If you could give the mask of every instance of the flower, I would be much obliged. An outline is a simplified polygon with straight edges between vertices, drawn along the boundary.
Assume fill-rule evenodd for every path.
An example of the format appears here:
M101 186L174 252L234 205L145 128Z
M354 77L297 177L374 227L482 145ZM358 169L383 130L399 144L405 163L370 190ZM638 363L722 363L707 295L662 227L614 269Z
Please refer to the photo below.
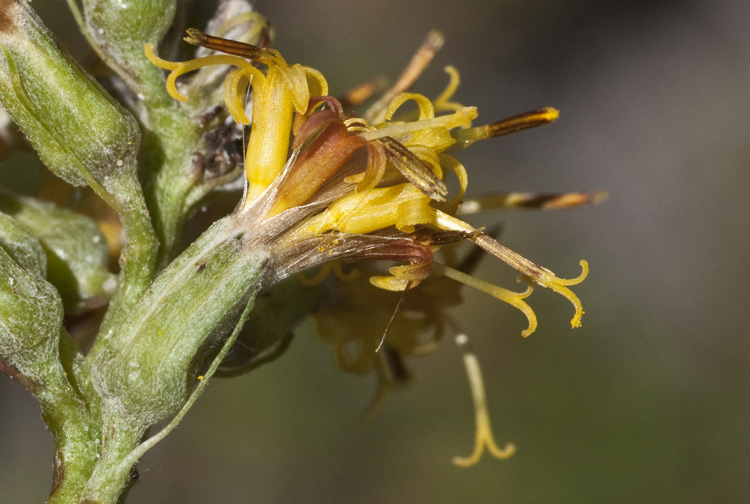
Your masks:
M236 66L224 79L223 95L228 111L238 124L252 124L245 156L245 194L234 215L238 225L251 229L268 249L272 266L268 284L317 265L339 260L387 260L402 263L389 269L390 275L372 275L368 282L381 289L406 293L435 273L483 291L519 309L528 318L528 328L521 333L526 337L536 329L538 319L525 300L539 284L566 297L575 306L571 326L580 327L583 305L570 288L585 279L589 265L581 260L582 275L565 280L504 246L488 234L458 218L468 182L467 170L452 154L477 141L552 122L559 113L550 107L482 126L471 126L478 115L477 109L450 101L460 81L456 68L446 67L451 82L435 101L408 90L442 43L442 35L432 32L398 81L361 116L345 113L342 102L328 95L328 83L322 74L311 67L287 63L278 51L220 38L190 28L186 41L217 53L184 62L168 62L156 56L151 45L145 46L148 59L168 71L167 90L177 100L188 101L177 86L177 78L188 72L213 65ZM381 362L427 351L442 332L431 341L423 342L414 337L421 323L399 327L380 358L376 355L381 343L368 330L355 357L347 353L346 346L352 340L333 327L346 327L361 313L351 312L352 304L331 304L317 315L322 336L337 346L337 357L343 368L356 372L369 372L377 361L379 371L398 368L394 360L390 366ZM447 245L467 240L516 269L529 288L518 293L478 280L459 268L435 260L435 253ZM477 410L477 450L486 443L496 456L509 456L513 449L497 450L485 421L484 396L475 358L466 357ZM466 214L490 207L530 204L534 197L516 195L470 200ZM567 206L586 203L597 196L582 194L536 198L537 202ZM442 307L439 295L426 305L422 328L435 322ZM345 102L359 102L376 87L370 84L349 95ZM445 181L450 173L458 179L458 191L450 196ZM418 116L402 111L408 101L417 106ZM246 98L252 89L252 120L247 114ZM463 337L459 343L469 357L468 343Z

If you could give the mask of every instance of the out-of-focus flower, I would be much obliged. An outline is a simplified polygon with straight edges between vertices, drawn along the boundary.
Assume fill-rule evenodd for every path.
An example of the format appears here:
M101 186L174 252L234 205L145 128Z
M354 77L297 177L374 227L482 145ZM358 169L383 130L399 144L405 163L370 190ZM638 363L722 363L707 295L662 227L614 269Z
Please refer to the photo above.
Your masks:
M553 109L541 109L492 124L475 127L470 123L478 117L477 107L466 107L450 101L459 83L458 72L452 67L446 68L451 80L446 90L435 100L407 91L442 44L442 36L433 31L398 81L363 115L345 114L341 101L329 96L327 81L319 71L297 64L289 65L278 51L212 36L191 28L185 41L218 52L185 62L169 62L156 56L151 45L146 46L147 57L156 65L170 71L166 86L175 100L188 101L177 87L176 79L186 73L213 65L231 65L237 68L226 75L222 94L228 110L238 123L252 125L245 157L245 194L233 216L237 226L251 228L258 242L267 248L270 264L267 285L314 266L340 260L385 260L403 263L390 268L390 275L377 274L368 278L371 285L387 291L409 292L434 273L476 288L518 308L529 320L523 336L531 334L537 326L536 316L525 300L537 284L563 295L575 306L571 326L581 326L582 304L569 287L581 283L589 271L585 261L581 261L583 272L575 279L563 279L507 248L492 237L458 218L468 181L466 168L450 154L480 140L552 122L559 113ZM377 365L380 371L398 368L397 358L427 352L443 333L439 323L444 307L457 301L456 291L441 299L439 281L402 299L404 308L422 310L424 317L397 321L383 353L377 354L384 333L369 330L367 310L343 293L317 316L322 337L336 345L337 358L343 369L364 374ZM437 262L434 255L440 248L467 239L520 272L529 288L517 293L479 280L451 264ZM469 213L488 207L506 205L532 199L518 196L500 201L490 198L471 202ZM458 180L458 191L450 196L445 181L450 173ZM252 88L252 119L246 115L246 98ZM344 102L361 102L365 86ZM483 393L475 393L479 426ZM589 202L584 194L576 200L559 203L564 206ZM369 306L378 306L378 293L367 293ZM486 443L488 432L478 430L478 448ZM414 101L418 114L404 112L403 105ZM419 337L428 327L436 330L425 341ZM350 284L349 291L362 290L362 284ZM356 326L360 328L358 338L349 337ZM508 457L510 449L493 454ZM351 354L351 342L359 348Z

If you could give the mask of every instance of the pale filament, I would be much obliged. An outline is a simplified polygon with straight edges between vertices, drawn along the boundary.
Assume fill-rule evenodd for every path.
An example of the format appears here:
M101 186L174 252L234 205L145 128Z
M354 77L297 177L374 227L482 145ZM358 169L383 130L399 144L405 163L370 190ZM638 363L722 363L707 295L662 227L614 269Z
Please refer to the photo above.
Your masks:
M455 456L452 463L461 467L468 467L474 465L480 460L485 448L495 457L499 459L507 459L515 453L517 447L512 443L508 443L502 450L495 443L491 428L486 402L486 398L481 370L478 360L465 334L458 334L455 339L456 343L462 351L464 363L471 388L475 411L476 428L475 445L473 453L467 457Z

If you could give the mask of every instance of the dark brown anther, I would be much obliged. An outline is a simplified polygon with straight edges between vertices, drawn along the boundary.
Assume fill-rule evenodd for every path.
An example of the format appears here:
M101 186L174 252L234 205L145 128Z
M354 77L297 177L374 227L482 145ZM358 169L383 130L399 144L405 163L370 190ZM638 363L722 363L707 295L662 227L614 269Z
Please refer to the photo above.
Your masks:
M482 234L481 230L477 230L473 232L457 231L450 230L448 231L418 230L412 235L416 241L427 246L441 246L466 240L475 238Z
M541 109L522 113L496 122L488 125L488 137L496 137L552 123L558 118L559 112L553 108L548 107Z
M480 262L486 255L484 251L481 247L475 245L472 249L461 261L455 269L461 272L469 275L473 274ZM495 225L486 232L485 234L497 241L501 230L500 225Z
M188 43L224 53L238 56L252 60L258 60L264 58L266 55L265 51L253 45L209 35L199 30L192 28L187 29L187 35L184 39Z
M445 201L445 196L448 192L445 183L438 177L433 172L428 165L414 154L406 147L392 137L387 136L376 140L383 144L388 159L398 170L402 175L418 189L432 199L438 201Z

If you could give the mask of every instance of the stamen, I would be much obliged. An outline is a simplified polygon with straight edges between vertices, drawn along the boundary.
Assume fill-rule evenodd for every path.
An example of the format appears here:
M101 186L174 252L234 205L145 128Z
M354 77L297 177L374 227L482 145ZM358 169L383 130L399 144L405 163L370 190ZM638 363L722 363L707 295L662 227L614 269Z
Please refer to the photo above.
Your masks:
M435 176L442 181L443 177L443 170L440 161L439 155L432 148L419 144L418 144L407 147L409 151L422 161L425 165L429 167Z
M497 257L521 273L529 277L536 283L552 290L564 296L573 304L576 311L571 323L572 328L581 327L581 319L584 312L580 300L567 286L576 285L584 280L588 274L588 263L584 260L580 261L583 273L574 279L560 279L550 270L532 262L519 254L504 246L492 238L484 234L468 237L479 246ZM438 210L436 214L436 225L443 229L472 233L477 230L463 221Z
M370 131L363 132L362 136L368 140L372 140L387 136L396 137L422 130L443 127L449 129L465 126L471 123L478 116L477 107L464 107L454 113L429 119L402 123L390 124L384 127Z
M493 210L515 208L530 208L546 210L553 210L597 204L607 198L608 194L604 191L595 191L579 193L501 193L482 195L465 200L457 210L456 215L466 215Z
M429 34L406 68L391 88L375 103L368 109L364 116L372 123L377 123L382 122L384 116L384 112L387 106L396 95L409 89L422 74L444 42L444 37L439 31L433 30Z
M187 31L187 36L182 39L191 44L203 47L228 54L232 54L244 58L257 61L263 61L269 59L269 55L267 51L250 44L233 40L212 36L194 28L189 28Z
M539 110L523 113L498 121L487 126L488 136L492 138L505 135L519 131L533 128L554 122L559 116L559 111L553 108L548 107Z
M486 403L486 398L481 370L477 357L470 344L468 338L465 334L458 334L455 340L461 351L471 388L475 411L476 431L474 452L468 457L453 457L453 464L462 467L472 466L480 460L485 448L495 457L499 459L507 459L515 453L517 447L512 443L508 443L502 450L496 444L492 433L490 421Z
M328 91L327 82L321 73L314 69L296 64L289 66L277 50L262 49L252 45L209 35L195 29L188 29L186 42L228 54L214 55L178 64L167 62L155 56L151 45L146 45L146 55L154 64L172 71L167 79L167 90L176 99L187 102L187 97L180 94L176 86L176 78L185 73L208 65L227 64L239 67L239 71L230 72L225 80L223 91L228 110L237 122L247 124L249 120L245 113L243 98L250 84L254 88L253 127L245 157L245 171L248 184L243 207L245 211L255 198L265 190L282 171L288 154L289 134L291 129L294 109L301 114L307 110L311 94L326 95ZM269 67L265 75L246 59L262 62ZM364 145L365 139L357 138L360 143Z
M420 159L406 147L391 137L385 137L380 140L384 147L387 158L399 171L402 175L418 189L432 199L438 201L445 201L444 197L447 193L447 187L433 171Z
M571 328L581 327L581 319L584 312L580 300L567 286L580 284L587 276L589 271L588 264L584 259L579 262L583 272L578 277L571 279L560 279L551 271L532 262L491 238L482 234L473 240L478 245L502 260L518 271L528 276L535 282L554 291L568 299L574 305L575 314L571 322Z
M489 124L472 128L461 129L453 133L456 143L451 147L451 151L455 151L467 148L476 141L505 135L527 129L533 128L554 122L559 116L559 111L553 108L546 108L527 112L520 114Z

